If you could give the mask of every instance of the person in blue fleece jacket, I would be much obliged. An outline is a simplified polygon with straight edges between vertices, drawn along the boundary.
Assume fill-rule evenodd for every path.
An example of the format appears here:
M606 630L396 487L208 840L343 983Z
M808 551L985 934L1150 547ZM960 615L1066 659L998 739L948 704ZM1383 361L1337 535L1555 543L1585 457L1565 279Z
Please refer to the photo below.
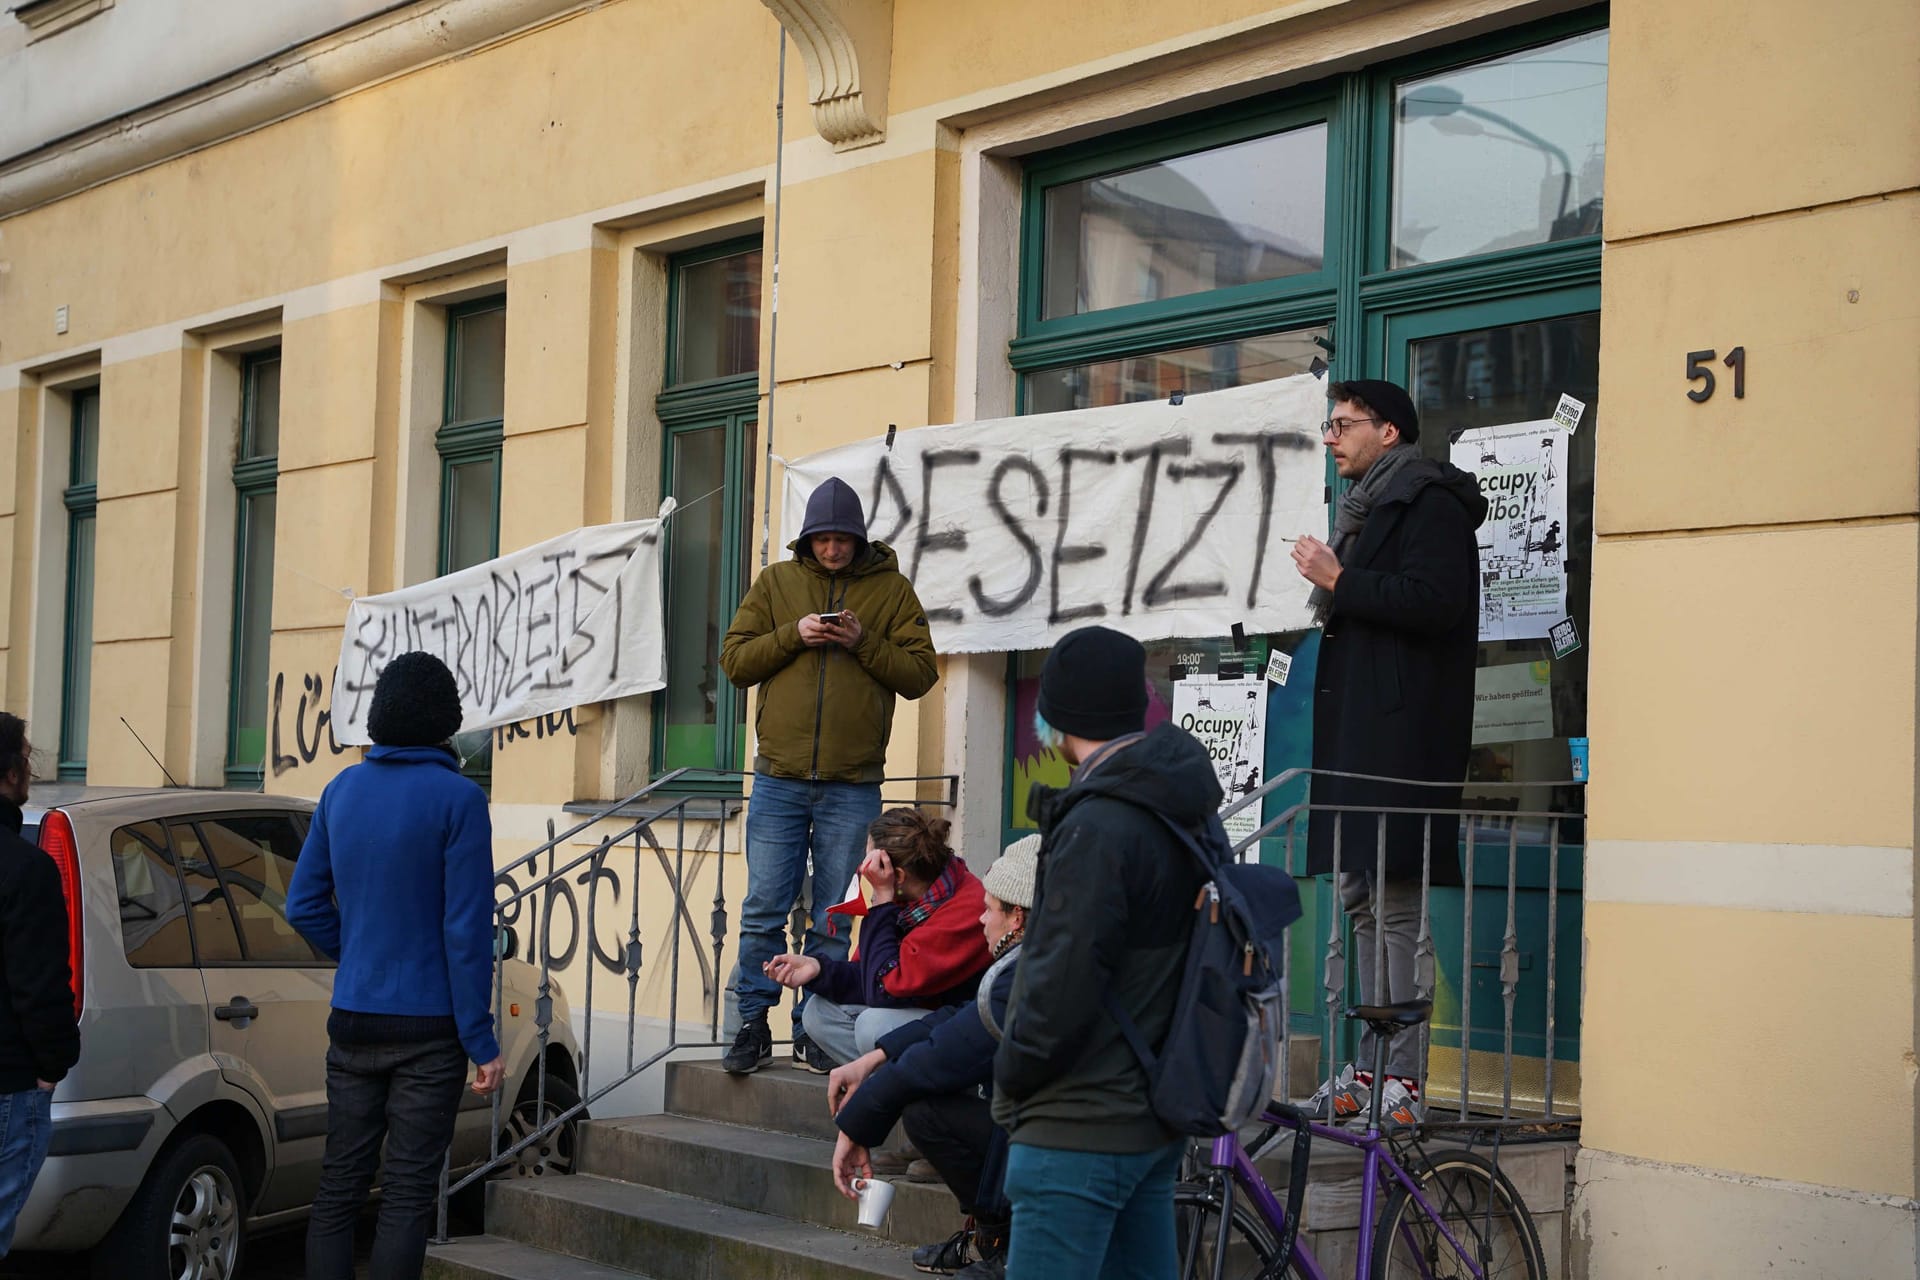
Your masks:
M491 826L486 796L460 769L449 742L463 719L456 681L443 662L418 651L395 657L378 677L367 717L371 747L365 761L344 771L324 789L288 889L287 918L306 938L338 962L329 1024L327 1144L305 1245L310 1280L352 1280L355 1226L386 1148L383 1192L369 1274L398 1280L421 1275L441 1166L451 1142L469 1060L478 1067L472 1089L483 1096L497 1090L505 1073L490 1007L494 950Z

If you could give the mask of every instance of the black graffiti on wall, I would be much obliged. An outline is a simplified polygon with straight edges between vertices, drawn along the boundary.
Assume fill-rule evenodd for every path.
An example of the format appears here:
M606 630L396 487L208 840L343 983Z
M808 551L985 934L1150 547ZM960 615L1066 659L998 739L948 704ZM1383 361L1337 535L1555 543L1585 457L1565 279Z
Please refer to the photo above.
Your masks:
M287 672L276 672L273 679L271 705L271 770L276 777L316 761L323 750L330 756L339 756L352 749L339 743L333 731L327 680L318 672L305 673L301 678L302 690L291 718L291 729L287 728L286 688ZM337 667L332 678L337 682ZM285 749L291 743L293 750Z
M579 730L572 707L560 711L499 727L495 731L495 750L504 749L517 742L576 736Z

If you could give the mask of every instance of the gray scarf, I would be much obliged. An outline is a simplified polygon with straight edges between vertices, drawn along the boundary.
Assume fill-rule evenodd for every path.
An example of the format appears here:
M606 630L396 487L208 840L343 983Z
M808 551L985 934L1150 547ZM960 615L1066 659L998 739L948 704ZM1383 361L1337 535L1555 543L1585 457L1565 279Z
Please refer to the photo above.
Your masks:
M1416 443L1403 440L1381 455L1361 478L1349 487L1338 503L1330 545L1335 557L1344 565L1374 505L1387 490L1396 472L1422 456ZM1325 588L1315 586L1308 600L1315 624L1324 627L1332 611L1333 594Z

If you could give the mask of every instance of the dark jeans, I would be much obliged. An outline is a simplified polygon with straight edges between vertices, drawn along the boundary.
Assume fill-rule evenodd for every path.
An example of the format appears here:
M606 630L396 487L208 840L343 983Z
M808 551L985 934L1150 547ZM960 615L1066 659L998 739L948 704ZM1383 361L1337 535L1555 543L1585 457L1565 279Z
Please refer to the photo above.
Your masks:
M51 1091L37 1088L0 1096L0 1258L10 1251L19 1215L25 1205L32 1186L46 1158L51 1134Z
M988 1102L973 1090L928 1098L908 1105L902 1113L902 1125L914 1147L929 1161L958 1200L963 1213L991 1223L1004 1222L1007 1213L996 1188L982 1188L982 1177L995 1131Z
M456 1040L440 1040L421 1043L362 1045L331 1043L327 1055L328 1123L323 1168L309 1224L306 1246L307 1280L352 1280L354 1273L354 1229L386 1147L376 1236L369 1269L370 1280L418 1280L435 1211L439 1176L454 1133L457 1112L468 1069L467 1055Z

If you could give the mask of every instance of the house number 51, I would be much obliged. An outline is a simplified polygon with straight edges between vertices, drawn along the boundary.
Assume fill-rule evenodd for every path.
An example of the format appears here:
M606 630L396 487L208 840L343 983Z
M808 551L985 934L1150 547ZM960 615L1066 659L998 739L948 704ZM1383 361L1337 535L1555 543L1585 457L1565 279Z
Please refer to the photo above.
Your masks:
M1687 391L1688 398L1697 403L1704 402L1712 396L1716 388L1716 377L1710 366L1717 356L1716 351L1709 349L1687 353L1686 377L1690 381L1702 381L1704 385ZM1744 346L1737 346L1725 355L1723 363L1733 371L1733 394L1736 399L1744 399L1746 356Z

